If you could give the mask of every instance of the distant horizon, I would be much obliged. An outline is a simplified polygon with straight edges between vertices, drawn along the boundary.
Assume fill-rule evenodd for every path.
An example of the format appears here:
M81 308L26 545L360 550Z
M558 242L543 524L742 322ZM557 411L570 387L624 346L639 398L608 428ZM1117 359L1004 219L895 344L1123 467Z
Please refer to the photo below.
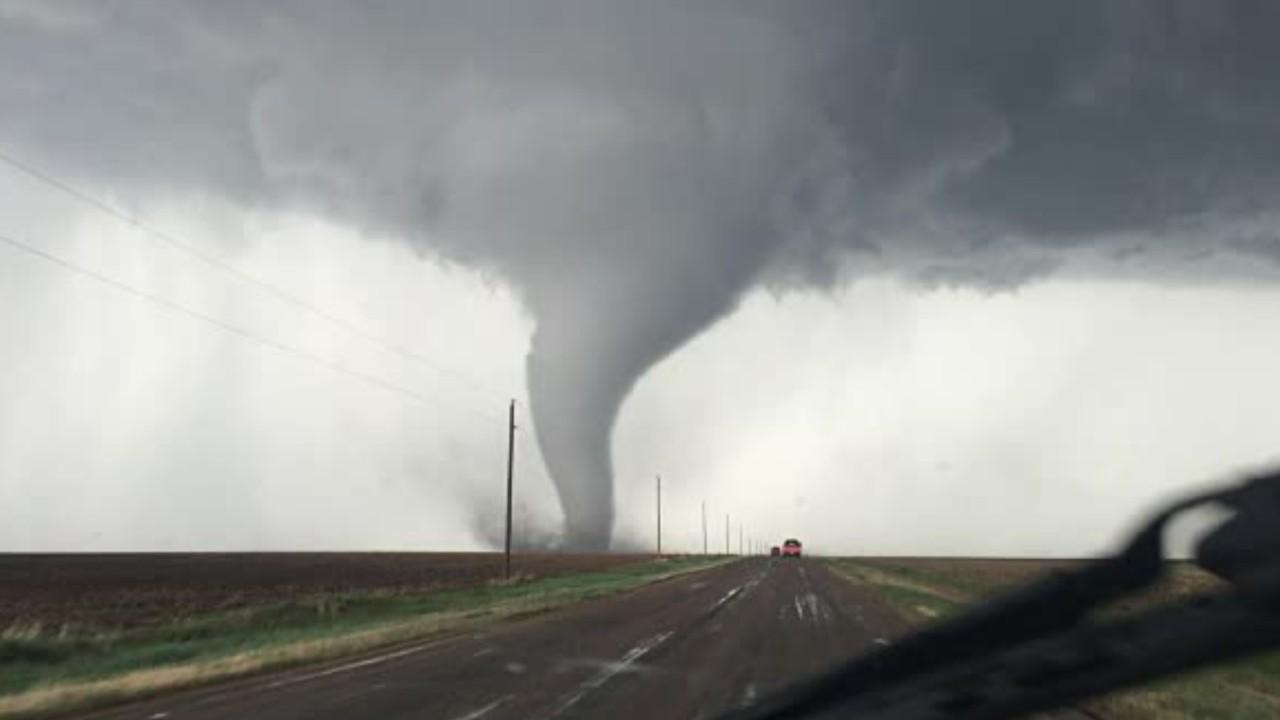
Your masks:
M0 551L0 557L32 557L65 556L72 557L165 555L170 556L193 555L211 556L254 555L382 555L403 554L428 555L503 555L503 550L385 550L255 550L233 551L167 550L122 551L114 550L90 551L32 551L20 552ZM1030 561L1086 562L1107 559L1107 555L1070 557L1064 556L991 556L826 554L806 552L811 557L878 559ZM645 557L660 557L655 551L625 551L615 550L591 552L543 549L530 551L513 551L512 556L529 555L611 555ZM724 557L763 557L768 553L756 553L740 555L736 553L710 552L705 556ZM701 551L677 551L663 551L662 556L704 556ZM1167 556L1166 561L1195 561L1193 556Z

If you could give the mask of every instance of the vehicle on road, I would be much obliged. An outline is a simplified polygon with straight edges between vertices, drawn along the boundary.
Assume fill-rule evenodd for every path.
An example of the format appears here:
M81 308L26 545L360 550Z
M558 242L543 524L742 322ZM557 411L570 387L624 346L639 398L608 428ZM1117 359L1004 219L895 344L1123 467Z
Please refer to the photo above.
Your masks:
M800 541L796 539L787 539L784 543L782 549L782 556L787 557L801 557L802 553L802 545Z
M1081 709L1071 703L1158 679L1280 648L1280 557L1280 535L1273 517L1280 504L1280 473L1280 468L1180 499L1151 516L1118 553L992 598L982 605L847 662L827 674L721 716L718 720L770 720L843 717L900 719L928 717L1010 719L1059 708ZM1136 597L1172 577L1164 538L1167 526L1183 513L1211 505L1224 506L1233 515L1197 542L1193 562L1233 588L1227 592L1212 587L1122 614L1098 613L1126 597ZM796 598L797 618L804 608Z
M770 554L772 557L776 557L782 554L781 548L778 546L773 546L771 549Z

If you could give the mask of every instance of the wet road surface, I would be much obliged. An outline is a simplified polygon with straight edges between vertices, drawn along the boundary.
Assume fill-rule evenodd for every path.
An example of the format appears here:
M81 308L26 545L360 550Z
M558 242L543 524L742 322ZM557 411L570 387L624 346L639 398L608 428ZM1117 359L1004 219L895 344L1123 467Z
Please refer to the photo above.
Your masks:
M386 650L380 653L114 708L91 716L96 720L219 720L232 718L332 720L373 719L507 720L705 718L731 708L747 705L770 690L820 671L836 661L891 641L908 627L872 590L845 582L814 560L754 558L660 582L620 596L586 602L549 614L496 625L478 632Z

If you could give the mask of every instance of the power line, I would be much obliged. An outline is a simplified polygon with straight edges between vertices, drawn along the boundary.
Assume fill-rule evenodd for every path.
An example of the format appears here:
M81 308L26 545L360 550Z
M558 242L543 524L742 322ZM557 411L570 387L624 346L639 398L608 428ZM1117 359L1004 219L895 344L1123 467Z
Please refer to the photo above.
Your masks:
M440 373L448 375L486 393L502 397L507 395L464 373L440 364L401 344L384 339L280 287L259 278L170 234L152 227L138 218L85 191L4 152L0 150L0 161L22 173L139 230L144 234L200 261L208 266L218 269L348 333Z
M656 506L657 522L656 526L657 550L657 556L662 557L662 508L661 489L662 485L661 476L660 474L656 476Z
M504 566L504 579L510 579L513 518L513 485L516 423L515 418L516 400L510 400L508 420L508 446L506 484L506 516Z
M708 534L707 527L706 504L705 499L702 502L702 525L703 547L703 555L708 555Z
M337 362L256 334L250 331L175 302L164 297L138 288L7 236L0 234L0 241L12 248L113 288L119 291L155 304L171 312L188 316L228 333L282 353L292 355L340 374L348 376L387 391L400 394L427 405L437 404L442 402L489 419L498 419L499 416L422 394L406 387L374 375L350 368Z

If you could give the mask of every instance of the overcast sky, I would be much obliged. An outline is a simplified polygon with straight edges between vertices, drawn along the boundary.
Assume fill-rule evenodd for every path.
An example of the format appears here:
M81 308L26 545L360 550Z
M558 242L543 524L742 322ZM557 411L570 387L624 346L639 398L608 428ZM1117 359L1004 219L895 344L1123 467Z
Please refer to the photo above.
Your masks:
M1280 99L1277 8L1264 2L816 3L794 10L756 3L375 3L357 12L344 3L1 2L0 13L0 253L0 550L480 548L499 539L507 399L518 398L517 529L530 545L645 547L652 540L654 474L663 473L669 548L702 549L700 503L707 502L714 548L723 545L725 513L759 541L797 535L824 553L1078 555L1105 551L1157 500L1280 457L1274 429L1280 421ZM84 198L101 199L137 224L106 213Z

